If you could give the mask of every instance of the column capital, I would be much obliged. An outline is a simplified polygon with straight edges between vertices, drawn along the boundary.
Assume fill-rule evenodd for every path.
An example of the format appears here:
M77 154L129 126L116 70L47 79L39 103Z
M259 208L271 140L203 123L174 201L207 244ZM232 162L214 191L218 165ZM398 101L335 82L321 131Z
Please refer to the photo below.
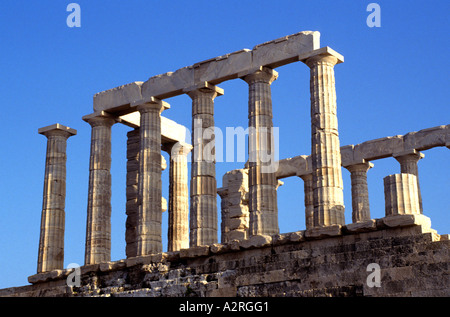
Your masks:
M348 163L344 166L343 167L347 169L350 172L366 172L374 166L374 164L363 159L361 161L357 161L349 163Z
M161 114L163 110L170 109L170 104L162 100L155 97L151 97L149 98L141 99L130 103L130 107L135 109L141 113L145 113L154 110L158 110Z
M317 64L317 63L322 62L328 63L333 66L340 63L344 63L344 58L343 56L327 46L298 56L298 60L305 63L310 68Z
M238 74L238 76L249 84L257 82L261 82L270 84L278 78L278 72L273 69L266 67L260 66L262 67L257 67Z
M211 94L212 98L213 99L224 94L224 90L221 88L217 86L213 85L208 82L204 81L204 82L197 83L196 85L183 89L184 94L185 93L193 99L205 94Z
M121 122L121 119L104 111L98 111L100 112L95 112L91 114L83 116L82 119L93 127L98 126L107 126L109 127L113 125L118 122Z
M66 139L72 136L77 134L77 130L68 127L57 123L52 125L44 127L38 129L38 133L43 135L47 137L47 138L53 136L62 136L66 138Z
M194 147L190 144L183 142L180 141L176 142L166 143L162 145L162 150L166 152L170 155L171 158L176 155L182 155L186 156L190 153L193 148Z
M394 152L393 156L395 159L401 163L404 161L411 161L416 162L425 157L426 156L422 153L414 149L404 151L395 153Z

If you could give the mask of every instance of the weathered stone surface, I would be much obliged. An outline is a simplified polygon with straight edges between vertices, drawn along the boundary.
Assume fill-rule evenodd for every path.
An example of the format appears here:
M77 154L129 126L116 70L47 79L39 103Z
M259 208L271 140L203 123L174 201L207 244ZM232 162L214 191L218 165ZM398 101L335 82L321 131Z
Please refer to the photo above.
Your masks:
M0 296L115 296L119 297L140 296L187 297L225 296L229 297L240 296L253 297L268 296L273 297L367 296L450 296L449 251L450 241L443 235L424 231L420 222L414 220L414 224L404 222L397 227L384 227L371 232L350 233L311 240L302 239L285 243L273 242L262 246L243 249L234 247L230 244L205 246L182 250L171 255L164 253L157 255L127 259L125 268L122 261L108 263L86 270L82 266L81 287L65 288L66 272L61 270L29 277L33 285L0 290ZM370 273L367 268L370 263L377 263L381 269L380 287L371 287L366 283ZM423 218L422 214L413 216Z

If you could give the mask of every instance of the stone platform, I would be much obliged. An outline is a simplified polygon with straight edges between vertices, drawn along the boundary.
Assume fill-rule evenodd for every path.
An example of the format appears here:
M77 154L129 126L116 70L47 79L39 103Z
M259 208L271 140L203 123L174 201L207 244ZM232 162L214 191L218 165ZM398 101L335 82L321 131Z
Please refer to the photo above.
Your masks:
M450 296L449 257L449 234L440 235L430 227L430 219L422 215L398 215L371 220L364 223L295 232L270 236L255 236L243 241L234 240L228 243L194 247L189 249L85 266L81 267L81 287L67 286L67 278L73 269L59 270L29 276L31 285L0 290L0 296L59 297L136 297L140 296L159 297L283 297L358 296ZM380 266L380 287L370 287L367 282L372 271L367 269L372 262Z

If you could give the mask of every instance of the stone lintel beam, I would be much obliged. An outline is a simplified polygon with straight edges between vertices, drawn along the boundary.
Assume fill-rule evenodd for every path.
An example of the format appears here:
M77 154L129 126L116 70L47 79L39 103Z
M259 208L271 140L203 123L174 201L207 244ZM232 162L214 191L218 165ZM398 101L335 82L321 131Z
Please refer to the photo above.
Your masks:
M348 145L340 147L341 153L342 166L345 167L360 162L366 162L391 157L398 157L402 155L417 153L418 151L425 150L436 147L440 147L449 146L450 142L446 141L447 134L450 129L450 125L444 125L425 129L415 132L411 132L407 134L387 137L371 140L355 145ZM276 173L276 178L280 179L308 173L305 161L310 156L304 155L279 160L279 167Z
M94 111L107 110L114 113L119 112L125 113L131 112L130 104L137 100L143 99L153 96L160 99L164 99L183 94L185 89L196 85L202 82L208 82L215 85L228 80L239 78L240 73L262 66L274 68L298 61L298 56L316 49L320 47L320 33L313 31L304 31L257 45L251 50L245 49L220 56L185 67L179 69L174 72L169 72L152 77L144 82L135 82L98 93L94 95Z

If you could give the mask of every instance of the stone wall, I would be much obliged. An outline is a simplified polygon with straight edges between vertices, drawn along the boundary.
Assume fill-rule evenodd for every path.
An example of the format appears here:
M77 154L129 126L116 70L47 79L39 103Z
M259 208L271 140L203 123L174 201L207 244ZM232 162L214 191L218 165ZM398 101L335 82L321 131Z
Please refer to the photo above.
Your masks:
M112 296L129 297L140 296L163 297L262 297L361 296L450 296L449 259L449 235L440 235L430 228L430 220L422 215L389 216L376 220L376 227L372 229L349 230L346 226L341 226L338 233L311 238L305 231L269 236L255 236L246 240L234 240L229 243L195 247L179 251L135 258L81 267L81 287L68 287L65 280L72 270L57 270L28 277L32 285L0 290L0 296ZM372 271L366 271L370 263L377 263L381 269L380 287L368 287L367 280Z

